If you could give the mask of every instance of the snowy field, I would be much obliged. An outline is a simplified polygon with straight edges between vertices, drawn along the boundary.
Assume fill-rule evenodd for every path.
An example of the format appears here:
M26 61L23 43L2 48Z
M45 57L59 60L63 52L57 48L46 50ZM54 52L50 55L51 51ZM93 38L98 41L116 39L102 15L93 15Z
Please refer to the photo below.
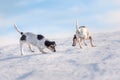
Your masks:
M82 46L85 48L81 49L80 49L78 45L76 47L72 47L72 36L69 38L63 39L59 39L61 40L56 39L57 45L56 50L58 51L55 53L51 53L53 52L48 51L48 54L42 54L35 48L33 49L37 52L31 53L26 45L25 44L24 49L25 55L23 56L20 55L19 46L18 44L14 44L5 46L4 47L0 47L0 80L120 80L120 32L112 32L110 33L98 33L93 35L94 42L96 46L97 47L92 47L89 45L86 47L87 46ZM88 45L89 43L89 41L87 41Z

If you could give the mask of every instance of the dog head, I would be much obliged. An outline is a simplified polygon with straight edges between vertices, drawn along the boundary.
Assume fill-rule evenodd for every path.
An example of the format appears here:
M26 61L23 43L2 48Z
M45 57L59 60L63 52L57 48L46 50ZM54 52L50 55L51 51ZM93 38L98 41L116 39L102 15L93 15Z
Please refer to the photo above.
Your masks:
M55 50L56 45L55 41L50 41L46 40L45 42L45 46L50 50L53 52L56 52L56 48Z
M76 35L75 34L73 38L73 42L72 46L76 46L77 39Z

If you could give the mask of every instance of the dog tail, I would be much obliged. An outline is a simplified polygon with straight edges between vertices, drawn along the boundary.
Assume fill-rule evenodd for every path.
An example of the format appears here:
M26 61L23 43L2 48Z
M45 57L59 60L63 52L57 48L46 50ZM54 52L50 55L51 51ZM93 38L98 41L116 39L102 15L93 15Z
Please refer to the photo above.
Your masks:
M22 35L24 33L20 31L19 31L15 23L14 26L14 27L16 31Z
M78 20L76 18L76 30L78 30Z

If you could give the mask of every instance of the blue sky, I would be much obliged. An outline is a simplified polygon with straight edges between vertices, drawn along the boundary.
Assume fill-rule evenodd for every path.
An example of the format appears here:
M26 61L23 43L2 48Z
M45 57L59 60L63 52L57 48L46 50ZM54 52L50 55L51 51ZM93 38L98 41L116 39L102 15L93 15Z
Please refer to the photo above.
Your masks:
M90 30L96 33L97 32L113 31L120 30L120 0L3 0L1 1L0 2L0 34L1 38L5 36L12 36L16 35L18 36L16 31L14 30L13 25L15 23L21 31L25 32L29 31L30 32L42 34L50 37L51 36L61 37L65 36L69 36L75 33L75 20L78 19L78 21L79 25L83 25L87 26Z

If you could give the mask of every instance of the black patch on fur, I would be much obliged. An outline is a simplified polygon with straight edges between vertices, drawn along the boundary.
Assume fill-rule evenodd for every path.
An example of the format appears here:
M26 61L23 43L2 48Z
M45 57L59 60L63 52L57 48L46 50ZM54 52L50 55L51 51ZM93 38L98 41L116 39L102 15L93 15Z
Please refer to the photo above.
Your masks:
M73 39L77 39L76 35L74 35Z
M76 42L77 38L75 34L73 38L73 42L72 46L76 46Z
M48 47L52 45L56 45L54 41L50 41L46 40L44 44L45 44L46 47Z
M40 40L44 38L44 36L42 35L37 35L37 39Z
M26 35L22 35L20 39L22 41L26 40Z
M21 35L23 35L23 32L21 32Z
M87 28L85 26L81 26L78 28Z

